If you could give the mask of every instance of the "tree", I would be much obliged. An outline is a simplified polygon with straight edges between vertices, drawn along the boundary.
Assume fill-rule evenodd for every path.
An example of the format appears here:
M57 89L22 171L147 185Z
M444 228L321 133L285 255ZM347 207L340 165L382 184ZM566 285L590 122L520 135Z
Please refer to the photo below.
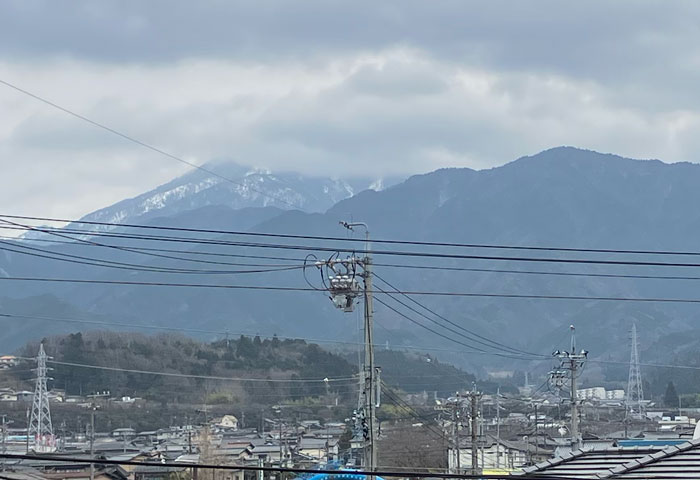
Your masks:
M679 399L674 383L670 380L667 385L666 390L664 396L664 404L668 407L674 407L678 406Z

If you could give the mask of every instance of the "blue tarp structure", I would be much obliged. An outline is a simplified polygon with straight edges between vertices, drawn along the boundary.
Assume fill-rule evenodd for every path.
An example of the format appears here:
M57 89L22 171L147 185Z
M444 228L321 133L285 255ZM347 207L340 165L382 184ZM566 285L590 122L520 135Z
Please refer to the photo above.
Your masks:
M325 473L321 473L309 476L301 477L297 477L306 480L364 480L368 477L365 475L356 473L350 470L346 471L340 470L336 473L331 474ZM380 480L385 480L381 477L376 476L375 479Z

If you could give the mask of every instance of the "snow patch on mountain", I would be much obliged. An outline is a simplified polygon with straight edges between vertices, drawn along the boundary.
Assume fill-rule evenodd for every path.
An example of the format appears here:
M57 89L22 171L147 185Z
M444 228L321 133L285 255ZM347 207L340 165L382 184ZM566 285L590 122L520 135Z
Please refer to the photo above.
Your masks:
M382 190L386 185L383 180L357 179L346 180L337 178L307 176L292 172L274 172L263 168L248 168L229 162L204 165L206 170L194 170L150 191L86 215L81 220L113 224L124 223L144 223L153 218L170 216L207 206L226 206L235 210L254 207L275 207L286 210L295 209L310 213L323 213L338 202L354 196L356 192L367 189ZM93 232L104 232L114 229L112 225L91 225L75 222L68 227Z

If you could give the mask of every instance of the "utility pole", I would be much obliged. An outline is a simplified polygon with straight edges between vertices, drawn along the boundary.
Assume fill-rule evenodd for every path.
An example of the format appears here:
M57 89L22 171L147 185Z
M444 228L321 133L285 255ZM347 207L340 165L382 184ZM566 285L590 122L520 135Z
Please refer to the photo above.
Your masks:
M283 465L283 454L284 456L283 450L282 437L283 433L282 426L282 412L281 407L277 406L278 407L273 407L277 416L278 421L279 437L279 457L280 467L284 466Z
M450 410L451 426L451 442L455 453L456 453L454 465L455 465L454 472L450 472L458 474L461 473L461 455L459 430L462 420L463 400L458 391L455 400L450 400L447 404Z
M359 222L340 222L342 226L351 231L358 227L365 228L366 238L364 257L359 258L352 256L346 259L335 259L315 263L318 268L327 270L328 286L330 297L336 307L348 312L353 312L355 300L361 295L364 301L364 357L360 374L360 395L358 403L358 415L356 415L356 434L362 436L364 469L371 472L377 469L377 445L378 425L376 417L376 409L380 404L380 392L379 369L375 366L373 328L372 258L370 248L370 234L367 224ZM363 285L361 290L357 277L362 279ZM375 480L371 474L369 480Z
M535 421L535 461L536 463L539 452L538 450L539 430L539 422L538 409L538 405L535 401L534 405Z
M92 402L91 409L90 437L90 459L93 460L94 458L94 450L95 428L95 415L96 405ZM95 470L94 463L90 463L90 480L94 480Z
M581 445L581 437L579 431L579 414L577 392L577 379L580 374L579 370L584 366L588 353L585 349L578 352L576 348L575 331L575 327L571 324L571 346L570 351L555 351L552 355L560 360L559 368L550 372L550 380L556 388L561 388L565 386L567 379L570 387L569 397L571 412L571 425L570 429L571 437L571 445L572 449L578 449Z
M481 396L481 394L474 389L470 392L467 395L470 401L470 411L471 439L471 459L472 475L479 475L478 456L478 402Z
M61 436L60 451L65 451L66 437L66 423L64 419L61 423Z
M1 470L4 472L5 470L5 462L6 460L4 456L6 453L6 415L2 414L2 452L3 454Z
M28 456L29 452L29 448L30 442L29 444L30 432L30 412L29 408L27 408L26 413L26 428L25 443L26 441L25 447L26 447L25 452Z
M2 416L2 452L4 456L7 452L6 444L7 440L7 429L9 424L13 423L12 419L8 421L4 413ZM3 455L1 467L1 471L5 471L6 465L6 460Z
M497 440L496 444L497 448L496 459L496 468L500 468L500 385L497 389L496 400L496 438Z

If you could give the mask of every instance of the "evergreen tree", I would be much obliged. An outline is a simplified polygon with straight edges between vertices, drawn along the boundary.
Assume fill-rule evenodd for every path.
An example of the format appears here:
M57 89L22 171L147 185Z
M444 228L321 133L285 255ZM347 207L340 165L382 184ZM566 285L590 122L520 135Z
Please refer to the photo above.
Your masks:
M664 396L664 404L668 407L674 407L678 406L679 399L674 383L670 380L667 385L666 390Z

